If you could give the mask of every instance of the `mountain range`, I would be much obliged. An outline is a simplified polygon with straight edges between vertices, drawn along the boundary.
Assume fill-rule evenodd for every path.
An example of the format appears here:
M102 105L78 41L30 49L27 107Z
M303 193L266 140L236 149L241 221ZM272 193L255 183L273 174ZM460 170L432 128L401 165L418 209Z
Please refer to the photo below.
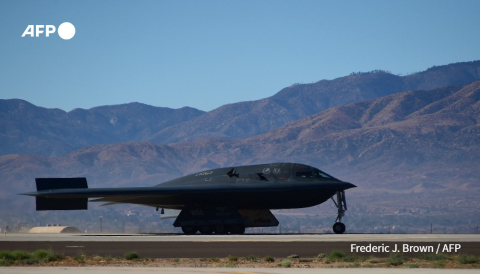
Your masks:
M292 122L330 108L381 97L409 90L430 89L471 82L480 79L480 61L475 61L434 67L425 71L406 76L398 76L382 71L376 71L365 73L358 73L332 80L324 80L310 84L298 84L283 89L273 96L260 100L235 103L222 106L209 112L205 112L189 107L178 109L155 107L137 103L97 107L90 109L77 109L67 112L57 109L48 109L35 106L23 100L0 100L0 155L28 153L45 156L55 156L70 153L83 147L101 144L138 141L148 141L165 144L176 142L192 141L204 138L231 138L236 139L245 138L265 133Z
M375 174L398 172L406 168L429 173L433 162L436 175L430 174L427 179L440 178L446 174L439 170L454 166L466 169L471 168L470 173L477 173L475 163L480 162L480 80L469 84L452 86L431 90L410 91L330 109L294 122L264 134L244 139L220 139L212 138L166 145L149 142L131 142L100 145L83 148L67 155L48 157L15 154L0 157L1 174L28 174L26 178L33 176L87 176L100 185L121 185L130 183L138 185L154 184L166 179L204 169L225 166L282 161L296 161L318 166L342 176L348 176L360 173ZM397 180L391 179L386 186L394 183L389 189L409 189L423 180L419 178L395 187ZM372 175L362 175L359 179L369 184ZM452 180L467 173L462 173L448 178Z
M155 142L166 143L195 140L199 138L214 137L244 138L268 132L298 119L309 116L329 108L381 97L409 90L432 89L456 84L467 83L480 79L480 61L460 63L430 68L426 71L406 76L398 76L382 71L376 71L365 73L359 73L331 80L323 80L310 84L297 84L283 89L271 97L255 101L238 103L226 105L184 122L164 129L157 133L151 140Z
M190 119L203 114L204 112L194 108L186 107L179 109L174 109L163 107L155 107L139 103L133 103L109 106L102 106L89 109L75 109L69 112L58 109L48 109L36 106L26 101L18 99L0 100L0 155L20 153L21 154L32 154L50 156L66 154L84 147L99 144L133 141L142 141L147 140L159 130Z
M219 167L282 161L310 164L359 187L348 192L355 206L350 213L375 214L380 211L409 207L416 210L422 206L427 215L437 211L448 203L449 214L455 214L458 197L470 197L467 203L476 205L471 195L480 191L480 80L480 61L431 68L424 72L402 77L379 71L355 74L333 80L288 87L271 97L257 101L227 105L206 113L190 108L176 110L153 107L136 103L67 112L40 108L20 100L1 100L1 118L2 138L2 153L7 155L0 156L0 208L16 208L11 214L21 211L33 211L34 203L32 198L14 195L34 190L34 177L87 177L91 187L149 186L197 171ZM424 200L412 200L418 193L431 196L435 204L423 204ZM466 209L478 215L478 206ZM73 123L62 132L61 126L65 123ZM162 136L167 132L171 133L166 141ZM32 139L36 131L39 139ZM382 202L382 209L374 208Z

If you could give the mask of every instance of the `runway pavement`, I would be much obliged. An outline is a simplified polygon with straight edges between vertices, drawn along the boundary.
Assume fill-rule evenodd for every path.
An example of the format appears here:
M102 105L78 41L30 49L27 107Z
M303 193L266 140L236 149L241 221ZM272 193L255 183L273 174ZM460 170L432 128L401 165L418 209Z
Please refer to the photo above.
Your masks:
M78 254L109 256L122 256L129 251L137 251L142 257L161 258L198 258L225 257L229 255L244 256L252 255L263 256L285 257L292 254L297 254L302 257L313 257L321 253L328 253L334 250L341 250L347 253L361 253L361 255L389 256L391 252L397 248L403 253L403 244L412 247L431 247L434 251L438 250L442 252L445 248L461 247L457 250L452 249L449 253L463 253L480 255L480 235L474 234L354 234L336 235L332 234L288 235L176 235L167 234L111 235L107 234L99 235L71 234L7 234L6 237L0 237L0 249L11 250L17 249L31 251L50 248L69 256L74 256ZM352 250L352 244L359 246L377 246L382 250L375 252L360 252L360 250ZM415 256L418 250L413 250L404 254Z
M61 241L88 242L92 241L97 242L184 242L264 242L436 242L440 241L445 242L480 242L480 234L340 234L256 234L234 235L204 235L198 234L194 235L172 234L38 234L16 233L12 234L0 235L0 241L26 241L30 242L39 241Z

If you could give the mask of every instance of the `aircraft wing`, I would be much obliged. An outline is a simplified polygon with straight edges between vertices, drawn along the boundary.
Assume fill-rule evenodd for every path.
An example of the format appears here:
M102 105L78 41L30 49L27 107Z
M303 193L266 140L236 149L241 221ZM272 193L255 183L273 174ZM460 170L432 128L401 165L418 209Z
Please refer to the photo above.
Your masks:
M71 210L88 209L88 199L93 198L92 202L106 202L106 205L112 204L127 203L158 207L175 208L179 209L190 202L196 200L200 197L207 195L211 197L226 195L237 195L243 193L263 193L267 198L269 193L277 191L288 191L292 189L307 188L312 186L304 186L297 184L293 186L290 184L275 184L275 182L234 183L216 184L199 184L172 186L139 187L117 188L88 188L86 178L36 178L37 192L25 193L21 194L36 197L36 210ZM322 189L341 190L356 187L352 184L344 182L331 182L323 185Z

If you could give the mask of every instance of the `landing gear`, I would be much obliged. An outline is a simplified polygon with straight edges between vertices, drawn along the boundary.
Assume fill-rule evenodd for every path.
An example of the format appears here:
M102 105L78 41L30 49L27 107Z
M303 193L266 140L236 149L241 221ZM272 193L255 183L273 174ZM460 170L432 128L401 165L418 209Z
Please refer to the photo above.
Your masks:
M228 231L229 230L231 234L244 234L245 232L245 226L241 224L234 224L236 225L231 225L228 227Z
M333 226L333 231L337 234L341 234L345 232L346 228L344 224L340 222L336 222Z
M192 226L185 226L181 227L182 231L187 235L191 235L195 234L199 231L201 234L208 235L214 233L218 235L224 235L229 233L232 234L244 234L245 230L245 226L241 224L234 224L236 225L232 225L226 226L222 225L208 226L210 225Z
M342 217L343 217L345 212L347 209L346 203L345 192L343 191L337 191L336 194L337 201L336 203L332 196L331 198L337 208L337 210L338 214L334 225L333 226L333 231L337 234L342 234L344 233L346 229L345 225L341 222Z
M182 229L183 233L187 235L191 235L195 234L198 230L198 228L194 226L183 226Z
M214 228L214 233L220 235L227 234L228 232L227 228L223 225L216 225Z
M200 233L202 234L209 235L207 234L212 234L214 229L213 228L212 226L206 225L201 225L199 228Z

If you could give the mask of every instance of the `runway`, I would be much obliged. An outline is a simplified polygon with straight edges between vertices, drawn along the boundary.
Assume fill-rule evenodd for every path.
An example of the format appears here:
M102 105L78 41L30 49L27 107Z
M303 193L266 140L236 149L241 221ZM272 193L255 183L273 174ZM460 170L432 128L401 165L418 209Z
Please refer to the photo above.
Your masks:
M233 235L204 235L198 234L194 235L174 234L164 234L160 233L156 234L37 234L16 233L12 234L0 235L0 242L5 241L26 241L30 242L37 241L71 241L80 242L84 241L107 242L117 241L128 242L226 242L309 242L368 242L397 241L402 242L406 241L413 242L435 242L439 241L446 242L480 242L480 234L340 234L255 234Z
M78 254L109 256L123 256L126 252L137 251L141 257L160 258L196 258L227 257L228 255L243 256L249 255L283 257L293 254L297 254L301 257L314 257L321 253L328 253L334 250L341 250L347 253L360 253L356 255L374 255L378 257L388 256L396 247L401 248L405 245L418 247L425 246L432 246L435 250L458 244L460 249L448 253L462 253L480 255L480 235L476 234L350 234L338 235L334 234L280 235L193 235L151 234L93 235L77 234L11 234L0 238L0 249L13 250L18 249L30 251L50 248L69 256L74 256ZM383 247L390 247L387 253L384 248L382 252L366 252L352 251L352 244L363 246L371 245ZM416 252L404 252L409 256L415 256Z

